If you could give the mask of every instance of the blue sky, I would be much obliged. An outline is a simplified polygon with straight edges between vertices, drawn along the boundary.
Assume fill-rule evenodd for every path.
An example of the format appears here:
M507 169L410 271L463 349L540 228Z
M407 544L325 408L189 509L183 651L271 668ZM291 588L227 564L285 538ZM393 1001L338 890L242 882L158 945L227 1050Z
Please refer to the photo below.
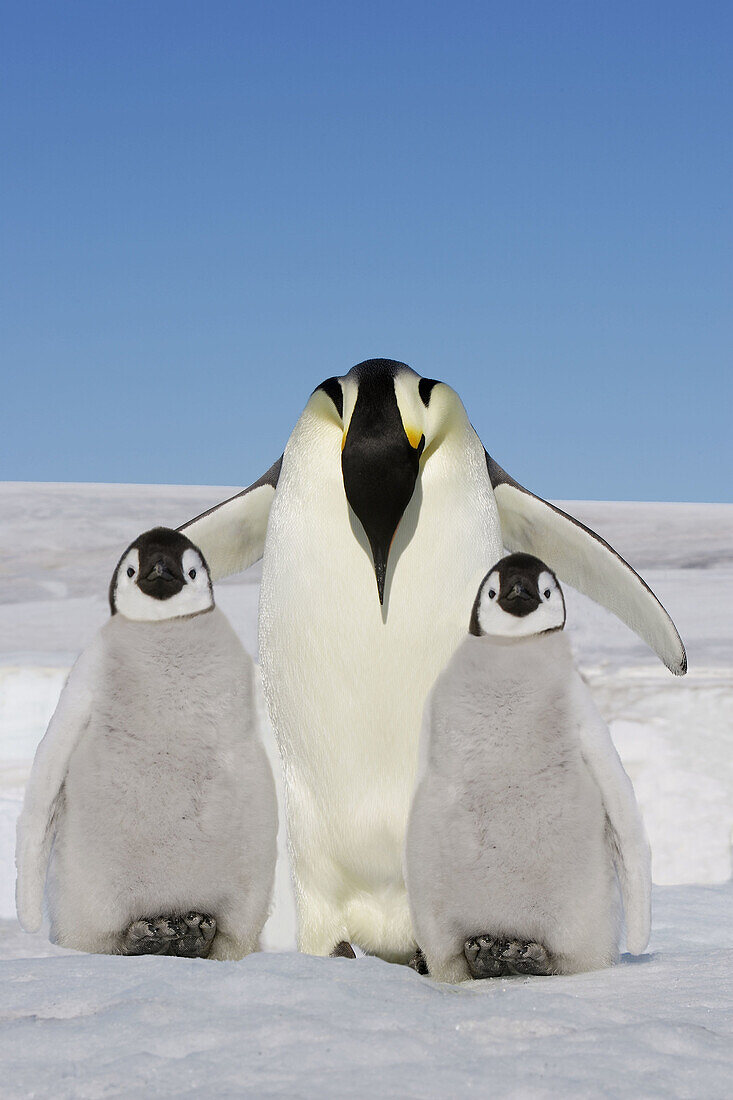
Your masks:
M552 498L733 500L731 340L733 141L730 51L733 11L728 3L400 3L92 2L36 3L2 5L2 277L0 479L248 484L275 460L312 388L369 356L398 358L456 388L489 451L516 479Z

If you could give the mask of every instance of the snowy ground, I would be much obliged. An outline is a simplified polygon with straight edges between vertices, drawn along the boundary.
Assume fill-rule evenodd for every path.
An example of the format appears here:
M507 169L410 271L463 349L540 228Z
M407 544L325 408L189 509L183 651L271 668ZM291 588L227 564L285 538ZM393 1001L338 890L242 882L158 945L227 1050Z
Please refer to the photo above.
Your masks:
M548 979L510 979L449 989L377 960L316 960L294 954L293 905L283 841L274 910L265 932L266 953L232 965L183 960L86 957L54 948L41 937L25 936L13 918L13 827L35 747L51 714L70 664L107 616L106 585L122 549L140 531L156 523L177 525L232 491L214 488L0 484L0 919L2 1096L125 1096L251 1095L432 1097L449 1095L722 1097L733 1094L733 933L731 870L733 825L733 506L572 502L564 506L603 535L642 572L673 616L687 645L691 672L681 681L668 674L637 638L612 617L573 592L568 594L568 619L577 658L607 719L644 811L652 845L655 892L654 932L649 956L597 974ZM258 567L217 587L217 600L255 656Z
M15 958L20 934L7 929L0 941L3 974L0 1049L4 1097L51 1096L59 1098L123 1096L345 1098L518 1097L690 1097L720 1100L731 1095L733 1032L733 949L720 932L730 921L733 888L661 887L655 893L656 921L651 953L637 960L626 958L612 971L545 979L504 979L443 988L409 970L371 958L323 960L291 953L254 955L236 964L159 958L91 957L52 949L40 940L24 947L30 958Z

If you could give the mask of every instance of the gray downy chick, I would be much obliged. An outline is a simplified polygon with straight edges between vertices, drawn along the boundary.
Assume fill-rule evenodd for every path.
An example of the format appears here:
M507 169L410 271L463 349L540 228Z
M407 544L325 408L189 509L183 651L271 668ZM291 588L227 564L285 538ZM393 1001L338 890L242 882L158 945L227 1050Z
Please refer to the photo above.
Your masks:
M53 943L96 953L162 953L235 959L256 950L271 900L276 856L277 809L273 777L258 731L253 663L222 612L215 606L208 566L198 548L180 533L157 527L136 539L120 558L110 586L111 616L74 665L34 761L17 830L17 907L20 924L30 932L41 928L44 886Z
M554 573L536 557L515 553L501 560L484 578L473 606L469 633L435 683L426 705L421 735L419 773L407 830L406 881L416 935L431 977L447 982L510 974L571 973L608 966L617 958L624 909L628 950L637 955L647 947L650 923L650 852L634 793L604 722L574 664L564 629L564 598Z

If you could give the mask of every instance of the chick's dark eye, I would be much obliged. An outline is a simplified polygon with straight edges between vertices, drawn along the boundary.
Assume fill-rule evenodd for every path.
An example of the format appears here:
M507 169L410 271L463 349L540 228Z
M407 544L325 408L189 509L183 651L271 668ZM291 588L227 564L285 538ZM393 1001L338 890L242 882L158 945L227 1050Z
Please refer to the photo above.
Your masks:
M544 595L545 599L549 599L551 594L551 590L549 588L544 591Z
M196 575L196 569L191 569L188 574L191 579L195 579Z
M488 590L488 595L490 599L494 599L496 595L496 591L492 589Z
M134 576L135 571L133 567L128 567L127 572L127 576L131 578L132 577Z

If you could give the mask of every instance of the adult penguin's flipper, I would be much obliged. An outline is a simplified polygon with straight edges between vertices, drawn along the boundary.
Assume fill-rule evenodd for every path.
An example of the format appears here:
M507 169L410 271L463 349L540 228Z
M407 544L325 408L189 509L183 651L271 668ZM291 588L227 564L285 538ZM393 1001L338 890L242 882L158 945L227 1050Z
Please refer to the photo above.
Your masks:
M554 570L558 577L613 612L648 644L675 675L683 675L687 669L685 649L672 620L647 584L609 544L594 532L561 510L531 493L513 479L487 453L486 461L498 508L504 545L512 552L528 552L544 561Z
M264 475L246 489L184 524L178 529L200 548L206 560L213 581L243 570L262 558L269 514L282 464L282 456Z

